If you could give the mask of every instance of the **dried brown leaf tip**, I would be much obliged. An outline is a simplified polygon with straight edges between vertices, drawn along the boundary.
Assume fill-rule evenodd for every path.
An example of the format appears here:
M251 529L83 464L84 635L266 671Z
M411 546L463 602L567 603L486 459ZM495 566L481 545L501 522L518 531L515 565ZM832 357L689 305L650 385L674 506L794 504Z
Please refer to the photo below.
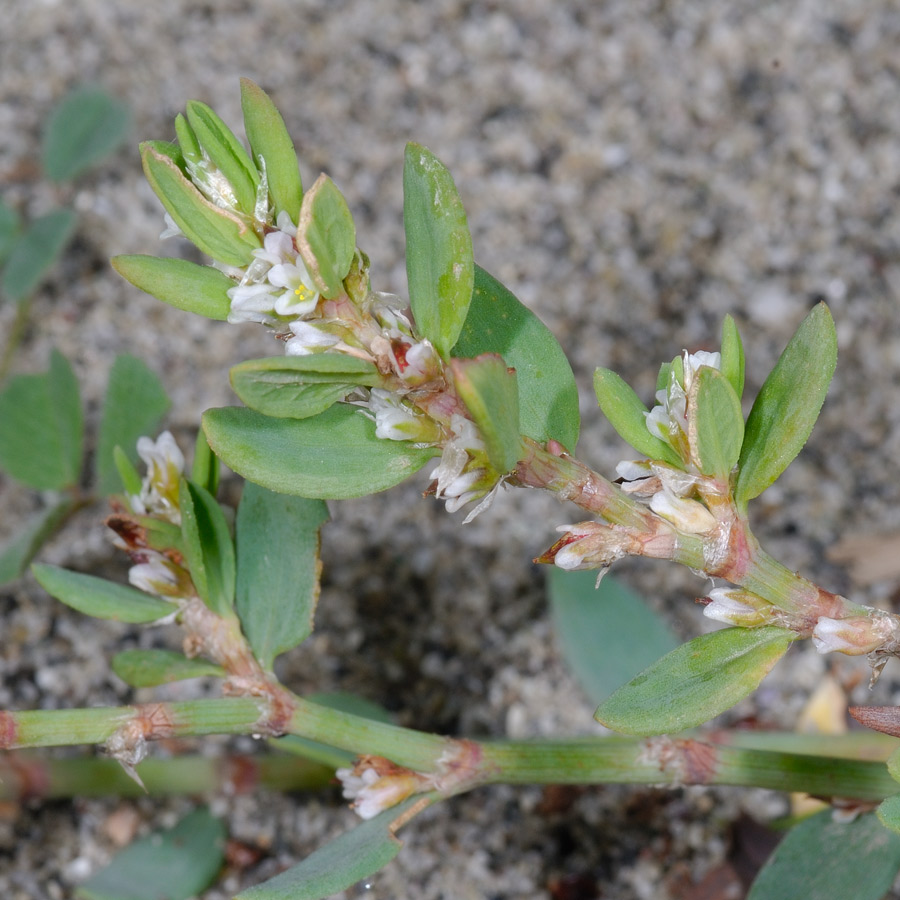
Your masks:
M853 718L866 727L896 737L900 737L900 707L876 706L867 706L865 707L851 707L849 711Z

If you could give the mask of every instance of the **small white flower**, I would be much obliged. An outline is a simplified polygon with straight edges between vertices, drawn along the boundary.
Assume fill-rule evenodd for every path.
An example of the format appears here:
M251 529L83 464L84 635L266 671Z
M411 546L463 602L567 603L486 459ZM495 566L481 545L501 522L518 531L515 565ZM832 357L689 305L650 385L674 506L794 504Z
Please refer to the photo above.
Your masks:
M160 554L150 551L145 551L148 561L134 565L129 569L128 578L131 585L147 593L167 597L172 597L177 593L178 585L178 579L171 567L171 563Z
M427 340L422 340L411 345L405 352L405 366L400 366L400 375L407 384L416 385L435 378L440 372L441 367L440 358L431 343Z
M178 495L179 483L185 464L184 457L170 432L165 431L154 441L148 437L139 438L137 444L138 454L147 466L147 473L143 480L140 495L129 495L129 501L133 512L144 515L155 515L177 524L182 521L178 504Z
M271 325L275 322L274 314L276 300L271 286L266 284L250 283L239 285L226 291L231 303L227 321L232 324L238 324L249 322Z
M689 354L686 350L683 355L684 387L684 392L689 394L693 381L694 377L700 368L705 366L713 369L720 370L721 366L721 356L720 352L699 351L693 354Z
M485 484L487 471L481 466L465 471L472 461L470 451L475 452L483 451L484 446L474 422L458 414L451 416L451 430L453 435L445 444L439 464L430 474L435 483L435 498L446 500L446 510L452 514L464 505L485 495L490 487L493 495L496 484ZM480 504L476 512L482 511L490 502L486 505ZM471 514L466 521L471 521Z
M876 650L894 637L892 622L888 616L876 614L869 616L856 616L837 619L824 616L819 617L812 633L812 641L819 653L840 652L849 655L863 655Z
M419 782L424 780L414 772L399 771L395 774L379 774L375 768L357 765L353 768L340 768L335 773L342 785L342 791L344 798L352 801L353 808L360 817L367 820L402 801L420 787Z
M358 402L376 423L376 437L383 439L432 443L440 438L440 428L433 420L421 414L417 414L400 396L393 392L378 388L372 388L367 399Z
M681 498L665 488L653 495L650 501L650 509L673 524L681 531L691 534L706 534L712 531L716 526L716 519L708 509L699 501Z
M772 621L774 617L772 607L761 598L739 589L718 588L711 591L708 596L709 602L703 609L704 616L728 625L747 627L755 627ZM758 601L757 605L746 602L751 599Z
M329 348L340 342L340 338L302 320L297 320L291 324L292 337L287 340L285 349L287 355L309 355L317 351Z
M275 309L278 314L284 316L303 316L313 311L319 300L319 294L302 260L298 256L293 263L287 262L274 265L267 273L267 280L272 285L286 290L276 300Z

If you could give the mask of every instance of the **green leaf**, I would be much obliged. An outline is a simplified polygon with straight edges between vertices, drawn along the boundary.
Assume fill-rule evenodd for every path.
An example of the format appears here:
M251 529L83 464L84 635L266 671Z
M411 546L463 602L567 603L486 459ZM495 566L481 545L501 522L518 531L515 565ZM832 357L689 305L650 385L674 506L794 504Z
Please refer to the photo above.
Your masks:
M14 538L0 549L0 587L14 581L24 573L31 561L43 545L65 519L74 505L74 501L69 498L58 500L38 513L26 524L19 528Z
M75 484L79 479L83 449L83 421L77 382L65 357L53 350L49 370L41 375L24 375L13 377L0 393L0 466L17 481L39 490L58 490Z
M161 419L170 406L170 401L158 377L143 361L129 354L117 356L110 371L107 390L104 398L102 416L99 430L95 466L98 494L109 495L121 491L119 473L114 454L115 448L119 445L132 465L138 460L136 444L139 437L154 434Z
M375 424L354 408L337 404L315 417L303 419L272 418L248 409L233 407L208 410L203 416L203 426L212 448L224 463L243 477L276 492L323 499L342 499L370 494L392 487L414 473L439 452L433 448L419 448L408 442L384 440L375 437Z
M177 605L130 587L93 576L45 564L34 564L31 569L37 581L50 595L70 607L90 616L133 624L152 622L178 611Z
M606 576L596 588L596 572L586 571L567 572L551 566L548 573L548 587L555 631L566 661L590 700L598 703L660 657L678 646L678 641L664 621L635 593L611 576Z
M790 830L759 873L746 900L797 900L802 897L816 900L881 900L889 891L900 866L900 837L885 829L874 815L863 815L851 822L834 822L831 810L825 810L800 823Z
M744 424L740 401L728 379L720 372L710 367L702 366L695 375L688 400L688 437L692 458L702 474L714 477L719 481L727 484L739 456L744 433Z
M175 116L174 125L179 149L186 164L196 165L203 163L203 152L196 134L185 116L180 113Z
M728 380L739 399L742 395L744 385L745 367L745 360L742 342L735 321L730 315L726 315L722 327L721 350L721 372Z
M325 502L275 493L248 481L244 486L236 521L237 567L237 585L236 606L243 630L256 657L264 668L271 671L275 657L299 645L312 633L314 612L318 599L321 564L319 558L319 529L329 516Z
M276 213L286 211L294 223L298 221L303 194L302 184L295 149L282 117L272 100L257 84L246 78L241 78L241 99L245 129L251 148L254 161L259 165L259 159L262 158L270 196Z
M735 491L735 500L741 508L772 484L796 456L808 439L823 404L837 361L837 339L833 321L826 304L820 303L810 312L788 344L775 367L766 379L747 419Z
M22 229L20 218L15 209L6 203L0 197L0 266L5 262L20 234Z
M128 106L100 88L84 86L73 90L62 99L48 118L43 136L42 157L44 170L50 179L57 182L73 178L104 158L125 140L131 124L131 116Z
M220 171L230 185L237 200L238 208L248 216L252 216L255 210L257 191L260 182L257 170L244 147L220 117L207 105L199 101L189 101L186 107L186 118L200 146L206 154L211 164Z
M171 829L155 832L134 842L117 854L109 865L98 872L76 890L76 896L82 900L185 900L198 894L214 882L223 864L227 833L224 824L203 808L192 812Z
M659 460L681 468L685 465L672 447L651 433L647 428L645 414L648 410L631 387L616 373L604 368L600 367L595 370L594 387L600 408L620 436L642 455L650 459Z
M330 178L322 174L302 199L296 241L299 253L317 289L324 297L331 299L343 293L343 280L349 273L354 260L356 245L355 227L351 213L343 196Z
M204 432L200 429L197 434L192 465L191 480L214 496L217 492L220 478L220 465L218 459L210 448Z
M394 835L392 825L423 798L414 796L366 821L315 851L300 863L268 881L240 893L234 900L322 900L351 886L381 869L399 853L402 844Z
M0 290L12 300L19 301L33 292L48 270L58 259L73 233L76 222L76 215L72 210L58 209L35 219L26 227L12 247L0 280Z
M68 475L66 484L75 484L80 477L84 450L84 421L78 382L66 357L54 349L51 354L50 364L48 372L48 391L63 461Z
M179 489L179 502L182 518L182 532L188 566L194 584L200 597L213 613L221 617L232 616L235 594L235 555L234 544L223 511L213 496L202 487L184 478Z
M247 361L232 368L230 374L233 389L245 405L269 416L295 418L305 418L316 415L343 398L357 385L375 386L381 383L382 377L372 363L342 354L320 353L294 357L283 356Z
M225 677L227 673L222 667L199 658L187 658L181 653L160 649L134 649L119 652L112 658L111 666L116 675L132 687L151 687L188 679L207 676Z
M474 358L484 353L500 353L508 367L516 369L519 403L519 417L521 433L542 443L554 438L572 452L578 440L580 421L577 388L571 368L559 344L547 327L504 286L481 268L476 265L474 289L466 320L451 354L455 357Z
M795 633L773 626L754 629L729 628L700 636L676 648L618 690L600 705L594 717L605 726L622 733L643 736L677 732L702 724L735 704L753 691L787 650Z
M138 474L135 466L121 446L117 445L113 449L113 459L122 487L126 493L133 495L139 495L142 488L142 480Z
M335 769L353 765L356 754L315 741L292 735L285 735L273 740L273 744L276 748ZM379 722L392 723L391 715L382 707L357 695L345 692L326 692L309 695L305 699L316 704Z
M876 810L877 817L883 826L900 835L900 793L887 798L880 804Z
M508 370L501 356L494 354L484 354L476 359L467 360L453 359L451 363L454 385L484 440L487 454L492 466L502 475L514 469L521 455L521 443L518 414L518 393L515 373Z
M446 167L424 146L410 142L406 147L403 176L404 206L404 225L406 237L406 264L411 308L420 334L429 340L443 357L448 357L465 323L474 285L474 267L472 243L465 212L453 179Z
M186 260L154 257L146 255L121 255L112 258L111 263L114 269L131 284L176 308L225 322L230 311L230 299L226 292L235 286L236 282L214 267L196 264Z
M894 780L900 782L900 748L899 748L891 754L887 761L887 766L889 773Z
M261 246L260 238L238 214L216 206L205 198L185 176L175 161L150 141L140 145L144 171L149 183L167 211L186 237L204 253L228 265L245 266L251 261L253 250Z

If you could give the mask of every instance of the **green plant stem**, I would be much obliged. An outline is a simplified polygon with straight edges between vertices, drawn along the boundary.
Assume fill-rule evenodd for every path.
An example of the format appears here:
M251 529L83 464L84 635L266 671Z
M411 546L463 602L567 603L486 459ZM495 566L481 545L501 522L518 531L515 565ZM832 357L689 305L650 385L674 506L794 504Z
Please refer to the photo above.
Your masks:
M883 763L723 746L692 740L651 739L647 740L609 738L583 741L515 742L489 743L482 745L484 778L482 783L654 783L750 786L786 791L800 791L823 797L843 797L866 801L878 801L897 791L897 783L892 779Z
M376 721L296 698L296 707L288 729L289 733L348 751L356 755L367 754L382 756L410 769L426 772L436 770L440 757L452 751L457 742L452 739Z
M104 743L121 729L130 726L139 728L137 733L148 740L175 737L215 734L240 734L253 733L259 729L261 710L257 701L251 698L228 698L168 703L153 703L137 706L66 710L42 710L15 712L0 712L0 749L18 749L30 747Z
M828 756L781 751L780 747L819 748L819 737L812 743L795 734L744 735L716 734L714 742L685 738L584 738L565 741L501 742L463 742L388 725L300 700L290 726L291 733L360 754L383 756L398 764L424 772L442 771L442 763L464 746L468 769L446 793L457 793L488 783L652 784L657 783L751 786L876 802L897 791L883 761L872 761L871 756L887 757L897 742L860 742L858 735L827 737ZM166 736L252 732L258 725L259 711L254 700L230 699L93 710L32 712L7 714L21 730L16 746L102 742L151 706L165 710L171 724ZM117 790L128 781L110 782L100 760L69 760L41 763L45 769L35 769L36 761L17 762L9 758L0 765L0 779L7 785L2 796L87 794ZM191 792L215 789L228 781L219 765L204 759L186 760L147 760L138 770L152 791ZM294 757L276 757L279 762L259 762L260 771L249 780L269 778L273 787L321 785L329 767L299 762ZM738 745L743 740L765 744L769 749ZM855 754L870 756L864 760L851 758Z
M690 568L723 578L764 598L791 618L791 626L805 637L821 616L836 618L871 615L872 610L821 588L787 568L762 550L749 528L746 518L735 513L730 537L731 551L727 556L711 565L714 554L708 554L707 539L698 535L675 532L638 501L576 459L567 455L558 456L534 442L525 440L527 453L517 466L516 481L523 486L545 489L610 523L631 530L643 545L642 554L649 556L662 556Z
M143 787L130 777L114 759L94 758L46 759L31 753L0 754L0 800L45 799L78 796L140 796L144 794L197 794L218 791L230 794L250 792L258 788L287 791L321 788L333 781L333 769L297 758L280 754L212 758L196 755L146 759L135 768L143 783Z

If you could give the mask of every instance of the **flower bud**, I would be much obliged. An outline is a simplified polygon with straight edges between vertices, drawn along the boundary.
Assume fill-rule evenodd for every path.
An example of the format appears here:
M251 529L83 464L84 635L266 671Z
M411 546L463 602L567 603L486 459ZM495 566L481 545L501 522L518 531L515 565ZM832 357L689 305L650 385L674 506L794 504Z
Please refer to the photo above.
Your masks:
M893 631L889 618L882 616L856 616L839 619L821 616L812 632L812 641L819 653L840 652L849 655L863 655L878 649L891 637Z
M712 531L716 526L716 520L710 511L699 501L676 497L671 491L664 489L655 494L650 501L650 509L673 524L680 531L691 534L706 534Z
M774 618L774 611L771 605L760 597L744 590L719 588L710 592L703 613L706 617L728 625L752 628L771 623Z
M536 562L553 564L565 570L590 570L607 568L614 562L631 553L640 553L640 546L630 534L623 529L596 522L586 522L573 525L566 525L556 528L565 535L543 554L536 558Z

